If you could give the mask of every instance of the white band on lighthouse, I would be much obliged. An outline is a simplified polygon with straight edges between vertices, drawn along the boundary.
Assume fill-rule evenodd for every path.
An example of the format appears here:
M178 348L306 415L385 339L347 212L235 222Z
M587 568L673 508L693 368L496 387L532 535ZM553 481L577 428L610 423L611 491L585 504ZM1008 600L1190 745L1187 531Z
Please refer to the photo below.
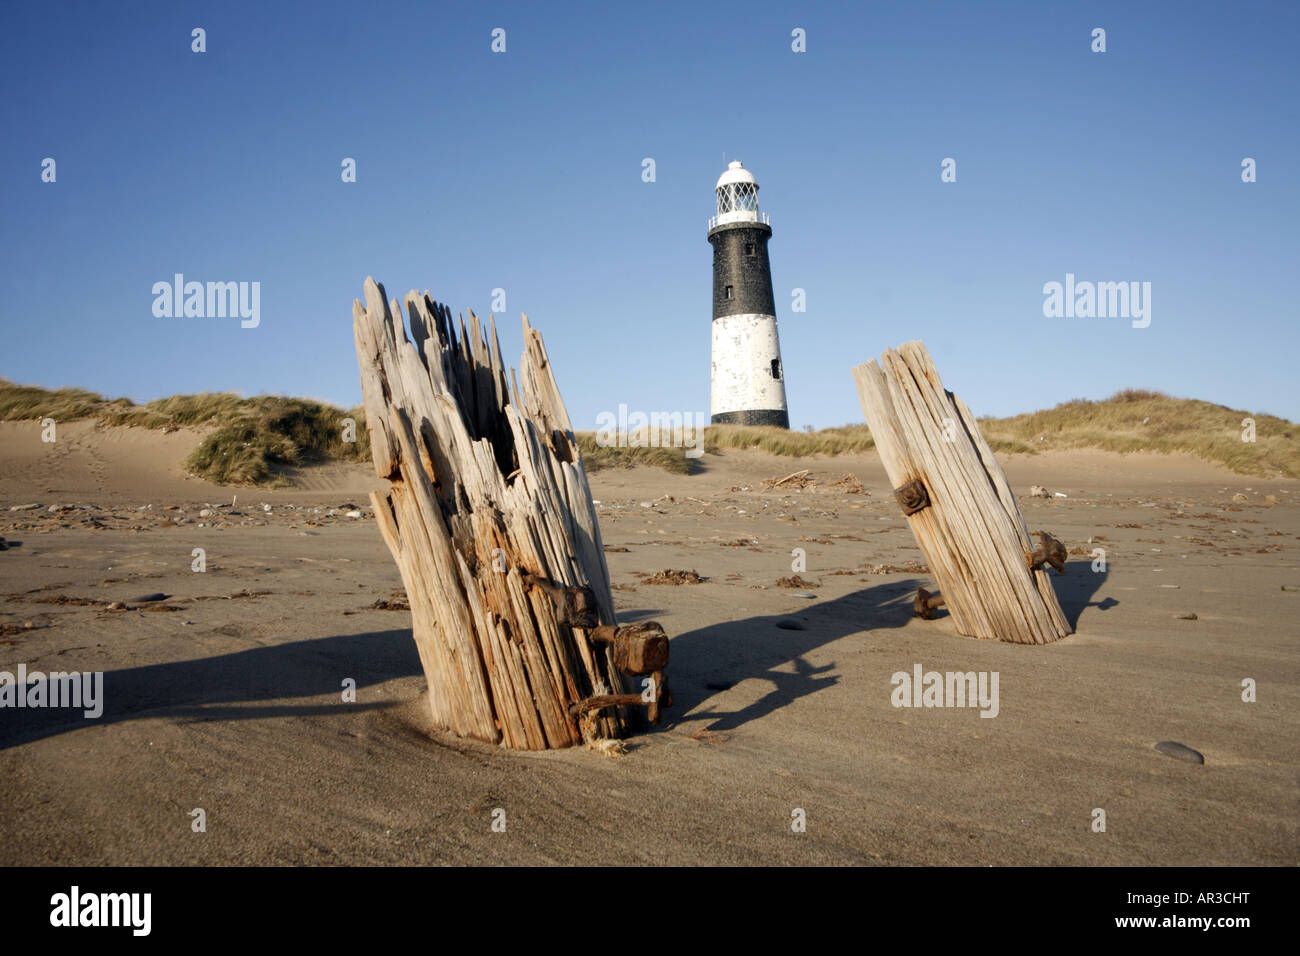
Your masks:
M759 409L786 409L786 399L776 320L775 316L758 314L737 314L713 319L712 327L711 415Z

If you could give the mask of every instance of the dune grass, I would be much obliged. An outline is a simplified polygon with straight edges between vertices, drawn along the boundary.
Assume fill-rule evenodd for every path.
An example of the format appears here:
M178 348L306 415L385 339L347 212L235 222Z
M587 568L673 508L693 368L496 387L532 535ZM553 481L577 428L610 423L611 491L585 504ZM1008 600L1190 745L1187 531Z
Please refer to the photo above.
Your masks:
M720 449L751 449L788 457L805 457L822 454L827 455L852 454L873 450L875 446L869 429L864 425L850 425L813 431L794 431L768 426L718 425L705 428L705 448L709 451Z
M186 467L209 480L224 484L289 485L281 470L282 466L298 466L329 461L368 460L370 452L363 410L359 407L349 411L315 401L271 396L259 396L248 400L235 411L232 418L204 437L186 461ZM343 441L344 419L350 417L355 424L355 442Z
M684 449L680 447L603 447L598 443L594 432L582 432L575 434L586 470L593 472L608 468L629 468L639 465L651 465L673 473L686 474L691 473L691 459L686 458Z
M1152 390L1126 389L1103 401L1076 399L1050 409L1001 419L980 419L980 426L986 437L1022 447L1032 452L1068 448L1094 448L1117 452L1187 453L1207 461L1222 464L1241 474L1264 477L1300 477L1300 431L1295 423L1272 415L1248 412L1194 399L1176 398ZM1243 441L1246 418L1254 420L1254 441Z
M1034 453L1049 450L1092 448L1123 453L1186 453L1246 475L1265 477L1300 477L1300 448L1297 424L1275 416L1238 410L1199 400L1179 398L1148 390L1127 389L1101 401L1075 399L1050 409L1004 418L982 418L979 422L982 433L995 454ZM866 452L875 448L868 428L863 423L807 432L755 426L709 426L704 433L705 452L715 454L726 449L754 450L785 457L833 456ZM603 449L599 467L651 463L650 452L671 452L672 470L680 471L681 449ZM1243 441L1243 421L1249 417L1255 422L1255 441ZM580 441L595 446L594 433L580 433Z
M362 408L346 410L317 401L268 395L244 398L232 393L208 393L172 396L139 405L126 398L110 399L86 390L67 388L54 390L19 385L0 379L0 420L54 419L57 423L88 418L108 425L159 428L215 426L188 456L184 466L191 472L215 483L243 485L286 485L283 468L331 460L366 460L371 456ZM356 422L354 442L343 441L345 417Z
M246 399L232 393L177 395L140 405L75 388L51 389L18 385L0 378L0 420L93 419L112 425L160 428L187 426L211 428L185 462L191 472L219 484L285 484L284 468L326 461L366 460L371 456L363 408L345 410L318 401L266 395ZM1101 401L1076 399L1049 409L1010 417L980 419L981 432L998 455L1078 448L1095 448L1114 452L1187 453L1246 475L1265 477L1300 477L1298 425L1279 417L1130 388ZM754 426L709 426L704 433L705 454L723 454L730 449L756 450L783 457L831 456L869 452L875 447L868 427L860 424L804 432ZM600 447L593 432L581 432L576 436L588 470L649 464L673 473L688 474L696 467L680 447ZM343 442L344 418L356 422L355 442ZM1242 441L1244 418L1255 421L1255 442Z

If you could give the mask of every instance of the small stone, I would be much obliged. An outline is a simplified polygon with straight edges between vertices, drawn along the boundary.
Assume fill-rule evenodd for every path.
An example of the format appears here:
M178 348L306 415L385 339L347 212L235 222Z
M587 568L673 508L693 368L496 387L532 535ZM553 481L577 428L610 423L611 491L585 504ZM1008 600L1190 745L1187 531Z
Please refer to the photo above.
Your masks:
M211 517L213 514L213 510L206 508L200 511L199 517L204 518Z
M22 511L36 509L40 507L40 503L31 503L12 506L8 509L12 512Z
M1196 764L1205 764L1204 756L1199 752L1181 743L1173 741L1163 741L1155 744L1155 749L1164 754L1183 761Z
M346 516L352 518L359 518L363 516L361 510L352 510L347 512Z
M642 501L639 506L643 508L649 508L653 505L648 501Z
M1239 493L1235 493L1232 498L1233 501L1239 503L1245 503L1249 500L1246 495Z
M1270 505L1275 505L1278 503L1278 499L1273 495L1269 494L1264 497L1264 503Z
M151 603L161 601L165 601L170 595L159 592L156 592L135 597L129 600L135 603Z
M106 609L110 611L121 611L129 609L125 603L121 601L115 601L108 605Z
M818 596L814 593L808 592L797 592L791 595L793 597L807 599L814 599Z
M1032 485L1029 491L1030 497L1047 498L1052 497L1051 493L1042 486Z
M803 624L797 620L788 618L779 620L775 624L776 628L791 630L804 630L805 628Z
M1184 620L1198 620L1198 615L1194 612L1188 612L1188 613L1177 615L1175 619Z

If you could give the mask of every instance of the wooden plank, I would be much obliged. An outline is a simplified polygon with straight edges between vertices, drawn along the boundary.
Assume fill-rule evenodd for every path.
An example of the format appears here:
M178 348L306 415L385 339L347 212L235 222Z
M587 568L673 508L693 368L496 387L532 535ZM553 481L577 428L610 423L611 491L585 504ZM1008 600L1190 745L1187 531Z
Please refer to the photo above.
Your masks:
M966 405L944 387L932 359L921 342L909 342L853 369L862 408L889 479L896 489L918 481L928 494L928 504L906 518L929 564L958 632L968 636L1031 644L1049 643L1072 632L1045 572L1028 570L1024 556L1034 548L1003 472Z

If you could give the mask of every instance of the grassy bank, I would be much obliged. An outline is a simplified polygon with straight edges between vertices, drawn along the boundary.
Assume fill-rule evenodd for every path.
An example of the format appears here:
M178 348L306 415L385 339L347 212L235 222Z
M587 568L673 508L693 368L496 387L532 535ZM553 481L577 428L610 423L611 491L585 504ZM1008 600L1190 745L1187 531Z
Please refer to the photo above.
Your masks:
M26 420L50 418L58 422L91 419L108 425L164 429L183 427L211 428L185 462L188 471L219 484L287 485L282 468L333 460L366 460L371 456L362 408L344 410L321 402L275 396L241 397L230 392L174 396L139 405L125 398L111 399L84 390L67 388L54 390L19 385L0 379L0 420ZM355 421L355 442L344 442L344 421L348 417Z
M222 484L284 484L283 468L333 460L369 460L370 452L362 407L346 410L316 401L274 396L242 398L232 393L180 394L139 406L127 399L111 399L80 389L49 390L0 380L0 420L54 419L59 422L89 418L111 425L152 428L191 427L210 428L185 464L195 474ZM1237 410L1198 400L1171 397L1157 392L1129 389L1101 401L1073 400L1049 409L1006 418L981 418L979 427L995 452L1005 454L1091 447L1114 452L1187 453L1246 475L1300 477L1300 453L1296 424L1274 416ZM851 425L812 432L788 431L771 427L715 426L705 429L705 454L724 454L729 449L749 449L785 457L837 456L871 451L875 446L866 425ZM680 448L601 448L594 432L580 432L577 438L589 470L646 464L686 475L693 465ZM1255 420L1255 442L1242 441L1243 419ZM356 421L355 442L342 441L345 418Z
M1046 410L1011 417L980 419L980 430L996 454L1035 453L1051 450L1092 448L1123 453L1186 453L1246 475L1266 477L1300 477L1300 450L1295 423L1271 415L1246 412L1198 400L1171 397L1154 391L1128 389L1102 401L1074 400ZM866 425L851 425L812 432L786 431L775 427L709 426L705 432L705 452L714 453L728 449L749 449L787 457L833 456L871 451L875 446ZM649 463L685 472L681 449L603 448L590 464L593 468ZM1255 441L1243 441L1243 419L1255 420ZM589 447L596 448L594 432L579 435L585 458Z

